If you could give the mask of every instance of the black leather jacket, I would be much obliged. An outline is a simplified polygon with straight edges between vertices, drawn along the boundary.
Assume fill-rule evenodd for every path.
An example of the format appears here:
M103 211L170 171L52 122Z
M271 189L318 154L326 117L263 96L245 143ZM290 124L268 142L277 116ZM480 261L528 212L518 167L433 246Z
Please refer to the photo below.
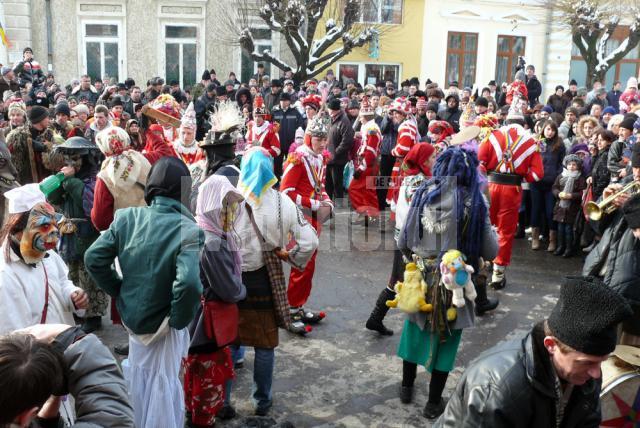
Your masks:
M542 343L544 338L542 323L538 323L523 339L505 342L483 353L464 372L443 414L435 423L433 427L478 428L550 428L556 426L556 398L554 377L549 356ZM591 380L582 386L575 386L565 409L561 428L578 428L598 427L601 419L599 394L601 381Z

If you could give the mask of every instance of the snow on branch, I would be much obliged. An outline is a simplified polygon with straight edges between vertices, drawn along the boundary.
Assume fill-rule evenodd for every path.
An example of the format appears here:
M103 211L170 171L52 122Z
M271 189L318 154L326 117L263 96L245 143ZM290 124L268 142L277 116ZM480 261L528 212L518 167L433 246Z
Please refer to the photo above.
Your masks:
M270 50L265 50L261 52L256 49L253 37L249 28L241 29L239 41L242 48L251 56L254 61L263 61L271 63L282 70L291 69L293 68L291 66L272 54Z

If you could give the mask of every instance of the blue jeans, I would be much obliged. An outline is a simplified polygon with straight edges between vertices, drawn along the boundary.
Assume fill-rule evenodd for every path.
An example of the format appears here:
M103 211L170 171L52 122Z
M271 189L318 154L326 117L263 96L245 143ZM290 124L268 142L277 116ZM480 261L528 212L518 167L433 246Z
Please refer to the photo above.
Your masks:
M536 183L531 185L531 218L530 223L532 227L538 228L542 227L542 219L544 215L545 223L550 230L557 230L557 223L553 219L553 209L556 202L551 189L553 185L548 185Z
M271 407L272 403L272 388L273 374L275 359L275 352L273 348L269 349L265 348L254 348L255 352L252 395L255 407L261 409L267 409ZM232 386L232 382L230 379L225 385L225 404L229 406ZM231 349L233 361L235 363L240 352L240 347L232 346ZM244 348L241 348L243 355L244 353Z

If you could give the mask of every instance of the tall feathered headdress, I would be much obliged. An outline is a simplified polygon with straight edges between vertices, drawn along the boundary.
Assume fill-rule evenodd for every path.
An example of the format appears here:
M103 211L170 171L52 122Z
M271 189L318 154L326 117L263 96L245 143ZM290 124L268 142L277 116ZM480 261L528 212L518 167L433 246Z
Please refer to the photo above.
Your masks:
M244 127L245 120L236 102L231 100L227 100L218 103L214 111L210 116L209 120L211 128L200 145L205 146L229 144L235 144L237 138Z

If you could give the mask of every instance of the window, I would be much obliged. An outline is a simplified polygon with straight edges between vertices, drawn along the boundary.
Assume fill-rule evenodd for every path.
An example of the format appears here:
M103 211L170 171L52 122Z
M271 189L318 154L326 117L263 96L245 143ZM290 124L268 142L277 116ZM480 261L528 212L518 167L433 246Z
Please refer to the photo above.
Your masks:
M194 25L193 26L181 25L167 25L164 27L165 45L165 79L168 83L172 81L177 81L182 88L193 86L197 80L197 49L198 27Z
M119 55L120 49L120 27L119 23L85 23L83 27L83 41L84 65L85 71L93 80L98 79L113 78L120 80L121 69L120 71L121 61Z
M255 28L251 30L254 40L255 46L257 51L262 53L266 50L272 50L271 30L264 28ZM248 82L253 75L257 73L257 64L245 50L241 48L241 82ZM267 62L261 62L264 66L264 74L271 76L271 64ZM262 82L257 82L259 86Z
M629 77L637 76L640 71L640 47L636 46L622 59L607 71L603 84L608 87L612 87L615 81L621 81L624 85ZM575 44L572 44L572 55L570 69L570 75L573 80L574 78L580 87L586 85L587 71L586 63L583 59L579 50ZM605 55L607 55L613 50L617 48L628 35L630 29L625 26L619 26L614 32L611 38L606 42Z
M458 81L461 87L472 87L475 82L477 53L478 41L478 33L449 32L448 35L446 77L445 85L452 81Z
M518 63L518 57L524 55L526 38L517 36L509 36L499 35L497 43L496 72L496 81L499 85L504 82L512 82L515 74L515 68Z
M375 84L379 81L385 81L390 80L398 87L400 76L400 65L396 64L374 64L342 63L338 65L338 77L344 86L346 79L351 79L363 85L370 84Z
M361 7L362 9L360 21L366 23L389 24L402 24L402 18L403 0L363 0Z

